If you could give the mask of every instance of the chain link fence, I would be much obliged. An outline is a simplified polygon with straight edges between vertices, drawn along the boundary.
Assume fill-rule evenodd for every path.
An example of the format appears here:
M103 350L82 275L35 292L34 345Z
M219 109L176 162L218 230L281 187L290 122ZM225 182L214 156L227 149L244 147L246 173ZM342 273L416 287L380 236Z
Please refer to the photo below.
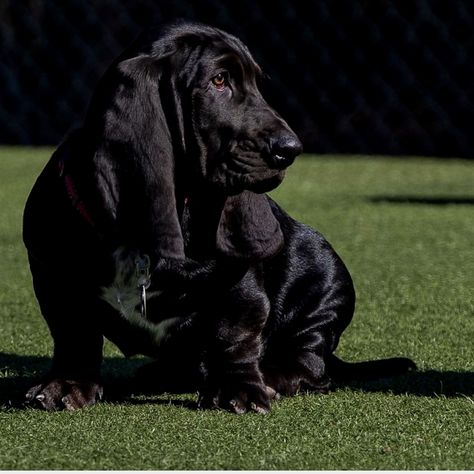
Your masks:
M322 153L367 153L473 157L474 147L474 2L467 0L309 0L305 1L207 0L1 0L0 8L0 144L56 144L69 129L80 124L95 84L108 65L136 36L142 29L171 19L186 18L211 24L237 35L247 44L271 80L264 86L264 95L300 135L307 151Z

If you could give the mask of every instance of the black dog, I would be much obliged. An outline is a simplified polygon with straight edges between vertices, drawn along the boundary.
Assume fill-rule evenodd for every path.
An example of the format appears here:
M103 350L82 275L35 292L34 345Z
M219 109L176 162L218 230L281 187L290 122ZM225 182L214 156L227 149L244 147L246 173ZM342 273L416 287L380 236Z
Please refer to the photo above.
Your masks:
M100 377L103 337L109 338L127 355L139 353L157 358L152 369L142 371L141 377L164 389L199 389L201 407L219 407L239 413L249 410L266 412L276 394L291 395L302 389L326 392L332 380L347 376L386 376L404 372L415 366L408 358L348 365L333 355L340 336L352 318L355 298L351 278L342 261L319 233L292 219L264 193L282 182L284 171L301 151L301 143L287 124L263 99L256 84L261 72L245 46L237 39L217 29L197 24L174 24L160 32L148 31L117 60L100 81L82 128L72 133L53 155L30 194L24 214L24 234L36 295L54 340L54 356L50 374L26 394L29 402L47 409L62 408L73 409L92 404L102 397Z

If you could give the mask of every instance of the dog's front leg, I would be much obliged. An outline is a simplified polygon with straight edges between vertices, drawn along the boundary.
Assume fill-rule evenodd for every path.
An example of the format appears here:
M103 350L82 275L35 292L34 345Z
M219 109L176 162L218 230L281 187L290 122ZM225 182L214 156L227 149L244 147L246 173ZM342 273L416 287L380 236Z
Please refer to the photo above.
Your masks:
M206 344L205 364L207 371L206 381L200 392L200 408L222 408L237 413L252 411L264 413L269 411L271 399L275 392L265 385L259 367L259 361L261 354L261 333L268 316L269 302L254 271L250 269L239 283L226 292L214 296L213 311L217 311L213 320L213 330L206 331L209 338Z
M59 409L72 410L95 404L102 396L102 386L100 380L100 371L102 359L103 338L100 321L105 304L92 294L78 287L80 282L74 282L67 278L59 278L52 272L39 265L30 258L35 292L54 341L54 351L52 365L48 374L44 376L41 382L30 389L26 395L26 402L30 405L48 410Z
M103 389L100 378L100 369L102 358L103 337L93 325L89 325L84 321L75 326L77 320L69 320L69 328L57 320L55 315L44 312L54 340L54 351L52 365L50 370L37 385L33 386L26 394L26 401L29 405L48 410L61 409L73 410L93 405L102 398ZM71 314L57 314L58 317L68 318ZM86 326L80 327L81 323ZM77 317L84 316L78 314Z

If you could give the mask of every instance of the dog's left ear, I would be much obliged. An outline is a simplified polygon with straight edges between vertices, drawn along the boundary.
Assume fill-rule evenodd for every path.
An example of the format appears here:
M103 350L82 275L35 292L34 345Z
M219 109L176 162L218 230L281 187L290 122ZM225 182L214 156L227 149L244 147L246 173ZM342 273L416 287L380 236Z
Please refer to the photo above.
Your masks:
M169 75L170 61L177 50L176 41L165 36L154 41L151 51L141 51L141 40L119 57L102 78L91 102L84 128L93 149L92 172L99 195L98 209L105 209L104 213L115 229L113 233L120 236L122 244L158 258L184 259L184 244L178 214L178 202L182 201L177 194L176 153L180 146L173 134L181 113L170 94L172 87Z
M225 256L239 259L252 260L262 260L277 254L281 249L284 243L284 238L280 226L271 209L267 196L263 194L257 194L249 191L245 191L237 195L228 197L221 215L216 237L216 246L218 251Z

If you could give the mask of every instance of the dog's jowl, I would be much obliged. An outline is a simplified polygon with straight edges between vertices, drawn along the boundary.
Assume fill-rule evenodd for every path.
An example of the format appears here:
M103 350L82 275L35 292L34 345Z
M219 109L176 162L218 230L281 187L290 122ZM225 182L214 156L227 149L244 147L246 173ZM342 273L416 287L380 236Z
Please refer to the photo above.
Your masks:
M100 372L104 336L117 345L125 355L144 354L157 360L140 371L135 382L158 390L198 390L201 408L220 408L241 414L247 411L266 412L277 395L294 395L300 390L327 392L333 381L349 377L373 377L400 374L414 367L410 360L401 358L354 364L345 363L334 356L340 335L352 319L355 297L350 274L336 253L318 232L294 220L264 193L281 184L286 169L303 150L299 139L284 120L265 101L256 85L262 73L246 47L238 39L217 29L197 24L182 23L146 32L112 64L96 88L83 125L64 139L33 186L24 214L24 234L36 296L55 343L51 371L25 395L29 404L48 409L74 409L93 404L103 396Z

